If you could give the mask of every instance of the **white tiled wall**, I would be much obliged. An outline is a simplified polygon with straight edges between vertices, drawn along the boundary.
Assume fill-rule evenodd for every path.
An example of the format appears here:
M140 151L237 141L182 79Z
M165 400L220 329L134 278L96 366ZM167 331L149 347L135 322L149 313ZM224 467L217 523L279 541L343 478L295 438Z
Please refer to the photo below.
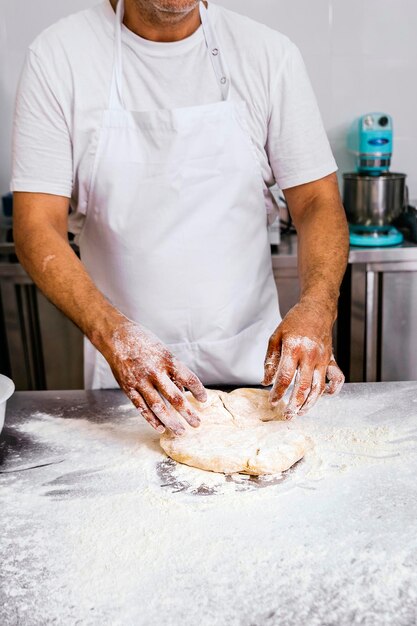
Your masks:
M352 120L360 114L374 110L385 111L393 116L395 125L395 149L392 170L407 172L411 198L417 198L417 56L417 0L217 0L218 3L263 22L289 36L301 49L312 80L326 126L341 172L352 169L352 161L345 150L345 133ZM94 4L98 0L0 0L0 193L7 191L10 170L9 145L14 93L26 46L40 30L61 16Z

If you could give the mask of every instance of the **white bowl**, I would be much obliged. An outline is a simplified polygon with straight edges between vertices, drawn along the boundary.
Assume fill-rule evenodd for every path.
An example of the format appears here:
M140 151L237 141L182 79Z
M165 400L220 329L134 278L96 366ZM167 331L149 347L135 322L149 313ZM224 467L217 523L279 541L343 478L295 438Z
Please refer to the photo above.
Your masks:
M0 374L0 434L4 424L6 405L7 401L13 393L15 388L14 382L5 376Z

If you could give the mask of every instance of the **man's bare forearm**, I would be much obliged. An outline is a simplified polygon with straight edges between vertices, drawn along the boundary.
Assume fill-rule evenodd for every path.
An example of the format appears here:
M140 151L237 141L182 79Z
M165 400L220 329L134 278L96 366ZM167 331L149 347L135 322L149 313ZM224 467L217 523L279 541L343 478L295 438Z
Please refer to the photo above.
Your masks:
M297 228L299 249L298 254L299 273L301 285L301 300L310 300L327 307L335 317L341 281L345 271L348 258L349 244L347 223L336 181L331 187L327 186L326 192L313 197L301 216L294 220Z
M23 225L17 215L14 230L16 249L20 261L33 280L50 301L75 323L97 348L104 349L104 339L111 333L111 329L124 318L106 299L94 284L83 265L69 245L66 234L62 233L62 228L48 222L38 223L36 218L31 219L26 214Z

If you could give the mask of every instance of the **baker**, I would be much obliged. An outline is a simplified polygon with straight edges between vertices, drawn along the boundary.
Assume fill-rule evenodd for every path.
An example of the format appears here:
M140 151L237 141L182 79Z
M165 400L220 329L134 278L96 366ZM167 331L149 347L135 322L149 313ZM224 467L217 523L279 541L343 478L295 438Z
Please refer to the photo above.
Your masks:
M283 397L295 375L295 385L287 407L287 417L307 411L325 390L334 394L344 382L332 355L332 333L340 284L346 265L348 244L347 229L335 173L337 169L300 53L286 36L217 5L188 0L105 0L97 5L60 21L42 33L29 48L18 91L15 113L12 188L14 195L14 233L18 257L38 286L85 334L85 384L90 388L121 387L153 428L182 433L185 421L196 427L200 420L185 397L187 388L200 402L206 399L204 384L272 384L271 403ZM270 188L276 182L283 191L298 234L301 293L299 302L281 322L266 227L275 210ZM67 231L75 234L80 250L81 261L68 244Z

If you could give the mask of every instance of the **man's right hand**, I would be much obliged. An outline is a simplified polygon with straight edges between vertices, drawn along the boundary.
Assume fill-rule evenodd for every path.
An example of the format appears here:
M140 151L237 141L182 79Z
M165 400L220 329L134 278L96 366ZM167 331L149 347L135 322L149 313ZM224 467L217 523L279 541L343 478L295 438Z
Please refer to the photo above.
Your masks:
M126 319L114 331L103 352L119 385L150 425L161 434L167 428L175 434L181 434L186 430L181 416L193 427L199 426L200 420L185 396L184 389L189 389L198 401L205 402L207 398L206 390L198 377L176 358L160 340L147 329Z

